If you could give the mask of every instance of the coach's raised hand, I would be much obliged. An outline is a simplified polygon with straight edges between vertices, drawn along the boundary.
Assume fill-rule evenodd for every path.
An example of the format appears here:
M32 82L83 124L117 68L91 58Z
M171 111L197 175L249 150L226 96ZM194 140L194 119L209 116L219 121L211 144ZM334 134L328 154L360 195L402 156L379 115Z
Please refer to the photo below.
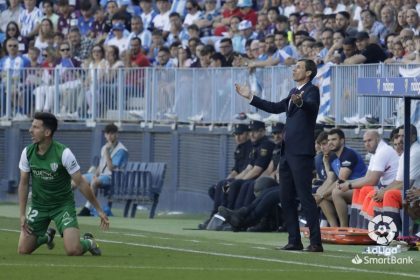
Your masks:
M249 87L245 85L243 85L235 84L235 88L237 93L242 96L250 100L252 99L253 95Z

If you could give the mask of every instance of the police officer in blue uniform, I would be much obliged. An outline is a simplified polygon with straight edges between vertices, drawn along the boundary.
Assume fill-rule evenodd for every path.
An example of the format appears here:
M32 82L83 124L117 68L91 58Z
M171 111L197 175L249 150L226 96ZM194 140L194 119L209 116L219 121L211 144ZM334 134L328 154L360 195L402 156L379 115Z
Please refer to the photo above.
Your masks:
M214 205L211 213L210 218L216 213L218 208L222 203L225 199L226 194L224 190L229 182L233 181L237 175L241 173L248 165L250 160L249 155L252 149L252 144L249 138L249 125L246 123L237 123L233 125L233 134L237 145L234 154L234 165L229 174L226 178L218 182L217 184L210 187L208 192L211 199L214 200ZM209 219L199 225L199 229L206 229Z
M276 230L282 226L281 210L278 206L280 199L280 194L277 173L277 167L280 160L284 125L285 124L279 122L272 124L271 128L274 144L275 142L272 158L269 166L261 177L254 181L253 193L256 194L252 201L246 202L242 205L246 207L239 207L238 203L236 203L236 211L233 211L223 206L219 207L219 214L227 219L228 223L233 219L233 224L231 223L235 230L244 229L248 228L248 231L269 231ZM241 196L242 191L241 189L240 196Z
M250 122L251 138L253 148L250 154L250 161L246 169L237 176L236 176L234 181L230 183L226 191L228 194L226 203L222 205L232 209L244 206L235 202L240 191L248 193L250 188L253 194L253 184L255 179L258 178L269 165L271 160L274 147L274 143L267 138L266 134L265 126L264 122L254 120Z

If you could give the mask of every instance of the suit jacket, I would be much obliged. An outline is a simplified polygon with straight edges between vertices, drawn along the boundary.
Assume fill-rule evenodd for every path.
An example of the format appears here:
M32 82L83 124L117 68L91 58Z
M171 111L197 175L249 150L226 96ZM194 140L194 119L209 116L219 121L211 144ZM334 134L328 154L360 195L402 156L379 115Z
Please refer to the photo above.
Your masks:
M279 102L272 102L264 100L256 96L254 96L250 104L264 111L277 114L286 112L285 137L282 149L284 155L302 155L315 156L315 140L314 131L319 108L320 100L319 89L310 82L309 82L300 90L292 89L287 97ZM303 90L303 105L299 109L292 101L289 108L289 102L293 93L301 93Z

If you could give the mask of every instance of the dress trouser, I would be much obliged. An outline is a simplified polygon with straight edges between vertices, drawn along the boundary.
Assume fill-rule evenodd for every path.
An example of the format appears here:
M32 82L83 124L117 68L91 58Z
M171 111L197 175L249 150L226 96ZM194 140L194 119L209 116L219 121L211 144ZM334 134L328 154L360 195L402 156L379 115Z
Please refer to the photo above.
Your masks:
M304 215L305 215L310 232L310 243L313 245L321 245L321 238L319 222L319 212L314 198L312 194L312 173L314 169L314 160L312 156L302 156L290 155L286 154L282 156L279 163L280 185L280 198L286 226L289 234L289 239L288 243L297 245L301 244L296 197L300 200Z

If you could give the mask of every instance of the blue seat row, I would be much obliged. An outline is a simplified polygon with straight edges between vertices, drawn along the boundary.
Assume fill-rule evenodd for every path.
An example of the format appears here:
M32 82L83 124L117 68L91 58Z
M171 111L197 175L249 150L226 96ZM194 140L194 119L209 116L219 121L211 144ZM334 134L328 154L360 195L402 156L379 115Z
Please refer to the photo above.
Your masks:
M151 204L151 210L150 208L149 218L154 218L156 209L159 199L159 198L163 185L166 168L166 164L162 162L130 162L130 160L122 170L114 170L112 174L112 196L114 199L126 202L124 213L124 217L128 217L129 208L133 202L130 216L135 217L138 204Z

